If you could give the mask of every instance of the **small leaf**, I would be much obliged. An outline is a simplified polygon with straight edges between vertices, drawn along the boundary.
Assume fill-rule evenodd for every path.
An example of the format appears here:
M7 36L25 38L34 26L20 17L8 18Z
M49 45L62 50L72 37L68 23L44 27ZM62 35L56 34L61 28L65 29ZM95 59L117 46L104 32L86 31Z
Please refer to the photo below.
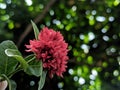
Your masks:
M33 75L38 77L41 76L43 68L42 65L42 61L36 61L38 60L28 63L30 64L28 68L27 68L25 72L30 75Z
M44 86L46 77L47 71L43 71L41 77L40 78L38 90L41 90L43 87Z
M31 20L32 25L33 27L36 40L38 40L39 30L34 22Z
M6 48L5 53L7 56L15 58L18 62L19 61L24 70L26 70L28 66L28 64L27 63L21 55L21 54L18 50L12 49L7 49Z

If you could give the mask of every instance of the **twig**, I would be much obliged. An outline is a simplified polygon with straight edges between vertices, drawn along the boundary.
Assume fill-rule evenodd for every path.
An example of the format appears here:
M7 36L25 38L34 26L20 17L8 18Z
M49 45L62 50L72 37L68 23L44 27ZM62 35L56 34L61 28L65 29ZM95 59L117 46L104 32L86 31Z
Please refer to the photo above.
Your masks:
M56 0L50 0L49 2L43 10L42 14L41 12L40 14L41 15L38 15L34 20L33 19L34 23L38 24L37 23L41 22L41 21L45 16L46 14L54 3L55 3ZM17 46L19 47L26 36L32 31L32 27L31 23L29 23L25 30L21 35L18 41Z

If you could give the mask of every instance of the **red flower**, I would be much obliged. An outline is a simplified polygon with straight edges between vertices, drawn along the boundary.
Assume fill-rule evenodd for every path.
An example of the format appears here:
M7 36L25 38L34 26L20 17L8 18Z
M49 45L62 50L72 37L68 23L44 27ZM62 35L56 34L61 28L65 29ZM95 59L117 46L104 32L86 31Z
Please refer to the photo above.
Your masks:
M30 40L30 45L26 45L26 47L29 49L26 51L35 53L36 57L38 60L42 60L43 64L43 68L47 70L48 70L49 74L50 77L52 78L54 74L55 74L62 77L62 75L66 70L67 65L66 67L67 62L68 58L67 53L68 53L67 46L68 48L68 44L64 41L62 34L59 32L54 31L53 29L49 29L46 27L39 33L38 38L38 40Z

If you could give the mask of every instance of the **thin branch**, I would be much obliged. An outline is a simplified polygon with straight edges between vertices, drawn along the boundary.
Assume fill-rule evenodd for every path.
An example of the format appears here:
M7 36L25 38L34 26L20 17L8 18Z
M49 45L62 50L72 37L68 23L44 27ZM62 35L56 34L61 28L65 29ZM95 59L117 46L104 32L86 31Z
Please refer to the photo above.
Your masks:
M40 22L42 22L40 21L44 18L46 14L55 2L57 0L50 0L49 2L43 10L43 12L41 13L33 20L35 24L36 22L36 24ZM28 34L32 31L32 27L31 23L29 23L25 30L21 35L18 41L17 46L19 47L20 46L22 42Z

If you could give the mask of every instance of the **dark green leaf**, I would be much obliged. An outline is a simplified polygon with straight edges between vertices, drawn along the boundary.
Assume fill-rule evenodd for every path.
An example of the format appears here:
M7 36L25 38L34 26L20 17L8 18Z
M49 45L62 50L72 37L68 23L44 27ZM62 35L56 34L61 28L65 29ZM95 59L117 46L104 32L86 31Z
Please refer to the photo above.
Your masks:
M41 90L43 87L44 86L46 77L47 71L43 71L41 77L40 78L38 90Z
M37 27L35 23L31 20L31 22L33 27L36 40L38 40L39 29Z
M12 49L17 49L17 48L13 42L8 40L6 41L5 41L1 43L0 44L0 74L5 74L7 76L12 72L14 71L18 63L14 58L10 57L9 57L5 54L5 50L9 48Z
M34 61L33 61L28 64L30 64L26 71L25 71L27 74L37 76L37 77L41 76L43 68L42 65L42 61L36 61L38 60Z
M16 90L17 86L16 82L12 80L10 80L11 84L11 86L12 90Z

